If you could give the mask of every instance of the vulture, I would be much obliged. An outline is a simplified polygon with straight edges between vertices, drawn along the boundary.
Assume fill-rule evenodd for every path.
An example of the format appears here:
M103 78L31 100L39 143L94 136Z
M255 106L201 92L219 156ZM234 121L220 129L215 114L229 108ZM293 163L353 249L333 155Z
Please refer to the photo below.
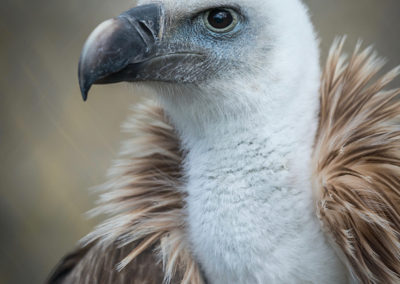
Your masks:
M324 67L320 69L318 40L305 5L299 0L140 0L135 7L99 25L92 33L84 45L79 64L79 84L85 101L92 84L107 84L125 81L144 89L148 100L137 107L124 127L135 137L125 143L120 158L111 169L109 181L103 185L98 207L91 213L106 215L105 220L78 244L76 250L62 259L49 278L47 283L250 283L286 284L293 283L400 283L400 102L396 97L400 91L387 86L399 74L400 68L384 73L379 73L385 62L370 48L362 49L360 43L348 57L343 50L344 38L335 39Z

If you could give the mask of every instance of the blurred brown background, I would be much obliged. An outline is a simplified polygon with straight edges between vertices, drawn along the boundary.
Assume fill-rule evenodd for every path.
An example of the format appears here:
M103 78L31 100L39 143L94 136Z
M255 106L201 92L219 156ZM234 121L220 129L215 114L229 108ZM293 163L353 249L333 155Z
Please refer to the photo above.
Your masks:
M34 0L2 0L0 12L0 92L1 96L0 113L0 228L0 283L41 283L57 260L91 229L95 221L86 219L85 212L93 206L94 194L90 195L87 189L105 181L105 174L119 148L122 137L118 127L128 114L128 105L136 102L138 96L132 93L126 85L95 87L88 103L83 103L80 97L77 80L77 64L81 48L86 37L95 26L103 20L118 14L134 5L133 1L123 0L108 1L102 0ZM389 68L400 63L400 0L307 0L320 37L324 60L329 46L335 36L345 34L349 35L348 48L352 47L359 37L367 44L374 43L379 53L389 59Z

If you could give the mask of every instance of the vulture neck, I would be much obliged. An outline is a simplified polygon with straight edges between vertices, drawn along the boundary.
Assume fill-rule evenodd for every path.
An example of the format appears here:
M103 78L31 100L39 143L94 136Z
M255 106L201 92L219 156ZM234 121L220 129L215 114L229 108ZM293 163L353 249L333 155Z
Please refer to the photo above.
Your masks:
M296 26L287 27L284 20L281 32L286 32L287 36L277 36L274 41L275 47L259 58L266 60L264 65L250 61L245 69L254 70L251 66L265 66L254 75L247 72L224 79L219 78L200 86L181 86L173 91L171 85L163 85L164 91L159 97L167 115L177 132L186 155L184 163L187 219L187 234L194 256L202 268L209 283L292 283L295 278L297 283L345 283L343 270L334 252L326 242L315 213L311 183L311 159L318 121L320 74L317 42L308 19L304 13Z
M344 283L343 272L335 254L326 243L315 215L310 183L311 171L310 163L317 124L319 79L306 81L302 80L304 84L286 88L287 94L263 92L259 89L256 97L267 98L257 102L257 107L238 106L233 103L225 113L230 115L216 116L217 110L209 112L202 110L203 105L180 107L176 105L164 108L178 132L184 150L187 154L184 165L186 184L184 189L187 193L187 226L188 238L195 257L205 272L205 276L210 283L292 283L293 279L315 283ZM290 96L291 100L281 100Z

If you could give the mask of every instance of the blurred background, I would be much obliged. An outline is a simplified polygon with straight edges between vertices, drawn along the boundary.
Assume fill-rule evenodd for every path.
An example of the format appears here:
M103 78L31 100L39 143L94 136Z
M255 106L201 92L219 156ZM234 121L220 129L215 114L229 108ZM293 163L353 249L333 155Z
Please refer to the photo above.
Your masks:
M42 283L50 270L62 255L74 247L77 240L89 232L97 221L85 218L85 212L92 208L96 196L89 193L88 189L104 182L107 169L117 155L121 140L125 138L120 132L119 126L129 113L129 105L137 102L139 97L124 85L94 87L89 102L83 103L80 96L77 79L77 65L82 45L93 28L103 20L112 17L133 6L133 1L123 0L51 0L2 0L0 12L0 187L0 283ZM389 60L388 69L400 63L400 0L307 0L313 20L321 39L322 59L325 60L327 50L336 35L348 34L347 50L352 49L357 39L362 38L366 44L374 44L378 52Z

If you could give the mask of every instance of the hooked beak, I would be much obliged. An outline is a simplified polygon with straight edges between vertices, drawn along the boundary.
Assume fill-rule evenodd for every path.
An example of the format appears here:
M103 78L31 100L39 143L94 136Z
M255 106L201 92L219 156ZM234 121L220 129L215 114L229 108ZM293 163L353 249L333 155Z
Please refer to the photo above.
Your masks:
M126 81L137 81L145 78L139 74L142 69L142 63L154 57L157 43L159 38L161 22L163 17L163 10L161 4L150 4L131 9L116 18L105 21L94 30L85 43L80 59L78 73L81 92L85 102L92 84L105 84Z

